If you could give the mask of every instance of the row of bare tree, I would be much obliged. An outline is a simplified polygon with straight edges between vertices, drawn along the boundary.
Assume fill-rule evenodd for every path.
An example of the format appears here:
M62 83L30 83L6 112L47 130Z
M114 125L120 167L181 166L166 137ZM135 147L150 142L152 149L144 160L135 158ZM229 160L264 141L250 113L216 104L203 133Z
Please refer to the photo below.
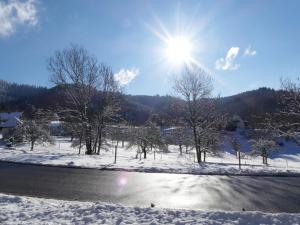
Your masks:
M65 92L65 103L58 113L62 121L68 122L73 134L79 141L79 147L84 142L86 150L86 154L99 154L103 140L105 127L109 124L115 122L118 118L118 113L121 94L120 86L114 78L114 74L110 68L102 64L98 63L95 57L89 55L86 50L78 46L73 46L58 52L54 56L50 58L48 67L51 73L51 80L54 84L63 88ZM198 163L205 159L205 153L209 150L217 148L219 136L219 131L225 126L225 117L217 113L216 106L216 100L211 100L212 86L212 81L209 76L205 71L198 67L185 67L184 71L175 80L174 85L174 89L184 100L185 117L179 125L190 128L193 132L194 142ZM139 146L145 157L148 149L159 148L164 148L164 143L160 137L160 132L153 123L149 123L145 128L133 129L129 141L129 146Z
M55 111L47 114L52 116L57 115L64 127L72 138L75 145L79 145L79 152L84 145L86 154L99 154L104 142L108 139L114 139L128 142L128 148L136 146L146 159L147 152L157 149L167 150L167 144L177 144L182 155L184 145L187 153L190 149L195 149L197 162L205 161L207 152L215 154L218 150L222 132L227 124L227 115L223 114L217 109L219 98L212 97L213 89L211 76L202 69L196 66L186 66L174 80L173 88L177 96L182 99L179 104L175 103L175 110L182 110L181 117L173 121L176 128L171 134L164 135L154 122L149 121L144 127L131 127L125 131L121 129L112 129L113 125L120 123L121 119L118 113L122 99L122 89L114 78L114 74L111 68L101 63L84 48L76 45L56 52L54 56L49 59L48 68L51 74L51 81L63 91L62 98ZM289 136L297 140L296 135L300 127L300 84L289 80L282 80L282 90L278 98L285 109L256 119L254 130L259 131L259 135L253 136L253 147L263 157L263 161L266 165L271 150L276 148L275 138L279 136ZM48 140L44 127L46 123L40 116L41 110L36 111L24 119L20 131L24 132L26 139L30 140L32 148L37 140ZM235 149L240 149L239 145L235 139L232 144Z

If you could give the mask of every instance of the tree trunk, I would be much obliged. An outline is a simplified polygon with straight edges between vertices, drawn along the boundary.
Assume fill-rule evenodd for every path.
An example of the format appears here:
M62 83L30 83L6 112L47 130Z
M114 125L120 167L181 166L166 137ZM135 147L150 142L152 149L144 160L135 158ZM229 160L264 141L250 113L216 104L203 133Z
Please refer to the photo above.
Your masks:
M202 157L201 144L200 139L198 139L198 149L199 155L199 159L198 163L201 163L202 161Z
M180 155L182 155L182 145L181 144L179 145Z
M267 165L267 159L266 154L267 156L266 151L266 150L264 147L262 151L263 160L263 164Z
M89 125L86 129L86 139L85 137L86 141L85 139L86 145L86 153L87 155L91 155L92 153L92 142L91 144L92 140L91 135L92 135L91 128Z
M136 155L136 157L134 158L138 159L139 152L137 150Z
M202 162L201 161L201 153L198 151L200 150L198 146L197 133L196 128L197 127L193 125L192 128L193 130L194 142L196 150L197 160L198 163Z
M206 151L204 151L203 154L204 154L203 161L206 162Z
M143 153L144 155L144 159L146 159L146 148L142 148Z
M98 136L100 135L96 134L96 136L93 147L93 153L96 153L96 150L98 142Z
M102 115L100 121L99 119L97 120L101 122L99 122L98 131L98 147L97 152L98 156L100 154L100 150L102 143L102 131L104 128L104 119Z
M239 165L239 169L241 169L241 158L240 151L238 151L238 155Z
M122 148L124 148L124 140L122 140Z
M97 132L97 134L95 142L95 148L94 152L99 155L100 153L101 143L102 135L102 131L101 127L98 127ZM97 152L96 150L97 148Z
M202 162L202 151L200 149L199 151L200 155L199 153L200 157L200 162ZM200 147L199 146L199 148L200 148Z
M31 146L30 150L33 151L35 141L33 139L31 142Z
M83 136L81 132L79 139L79 154L78 152L79 156L81 154L82 140L82 136Z
M197 157L197 161L198 163L202 162L201 154L201 150L200 152L198 146L196 152Z
M100 130L98 134L99 138L98 136L98 146L97 153L99 156L100 152L100 151L102 143L102 130Z
M115 158L114 163L116 163L117 159L117 146L115 146Z
M87 140L86 143L86 153L87 155L91 155L92 153L92 147L90 141Z

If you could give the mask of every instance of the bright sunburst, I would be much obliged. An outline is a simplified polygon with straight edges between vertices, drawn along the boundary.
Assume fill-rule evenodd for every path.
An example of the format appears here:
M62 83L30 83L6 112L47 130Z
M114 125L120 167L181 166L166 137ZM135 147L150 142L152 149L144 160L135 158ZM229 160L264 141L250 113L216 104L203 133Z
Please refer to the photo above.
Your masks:
M187 38L183 36L177 36L175 37L170 37L170 38L166 40L166 57L169 62L177 66L183 64L183 63L188 64L191 60L193 47L191 41Z
M160 60L164 61L170 70L177 69L184 65L189 65L187 66L193 65L202 66L195 58L196 53L199 51L199 44L196 44L195 39L195 35L191 32L185 32L184 29L177 29L173 34L167 30L163 24L158 20L158 26L154 28L155 27L149 26L149 27L153 34L159 38L162 42L161 43L160 48L157 53Z

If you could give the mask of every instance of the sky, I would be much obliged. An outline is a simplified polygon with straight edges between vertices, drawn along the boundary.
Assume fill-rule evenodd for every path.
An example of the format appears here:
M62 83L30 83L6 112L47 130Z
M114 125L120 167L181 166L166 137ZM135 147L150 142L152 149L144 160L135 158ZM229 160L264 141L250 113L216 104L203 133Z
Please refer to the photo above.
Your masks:
M231 95L265 86L277 89L280 87L280 77L288 77L295 79L299 74L300 68L300 28L299 24L300 18L300 1L294 0L285 1L269 0L238 1L228 0L218 1L186 0L182 1L170 0L155 0L151 1L141 0L113 0L109 1L89 0L63 0L59 1L41 0L0 0L0 78L12 82L30 84L49 87L53 86L49 80L50 73L47 69L47 61L56 51L68 47L72 44L78 44L85 48L100 61L112 67L116 78L124 88L126 94L164 95L172 93L171 83L174 76L179 73L181 64L188 62L202 67L212 76L215 88L214 93L223 96Z

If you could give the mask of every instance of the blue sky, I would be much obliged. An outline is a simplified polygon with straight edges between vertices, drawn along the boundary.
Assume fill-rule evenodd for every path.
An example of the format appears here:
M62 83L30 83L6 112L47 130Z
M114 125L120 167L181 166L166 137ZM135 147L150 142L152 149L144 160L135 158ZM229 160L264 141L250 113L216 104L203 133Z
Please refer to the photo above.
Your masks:
M279 88L279 77L287 77L296 78L299 74L300 44L300 27L298 23L300 19L300 1L278 1L274 0L244 1L192 1L187 0L183 1L155 1L131 0L125 1L71 0L53 1L31 0L0 0L0 78L12 82L31 84L46 86L51 86L47 69L47 60L56 51L68 46L72 43L82 45L102 62L110 65L124 86L126 93L156 95L171 94L170 82L177 71L177 65L172 65L164 56L168 45L158 37L167 33L172 37L183 35L192 43L191 57L198 63L205 67L214 78L215 92L224 96L230 95L262 86Z

